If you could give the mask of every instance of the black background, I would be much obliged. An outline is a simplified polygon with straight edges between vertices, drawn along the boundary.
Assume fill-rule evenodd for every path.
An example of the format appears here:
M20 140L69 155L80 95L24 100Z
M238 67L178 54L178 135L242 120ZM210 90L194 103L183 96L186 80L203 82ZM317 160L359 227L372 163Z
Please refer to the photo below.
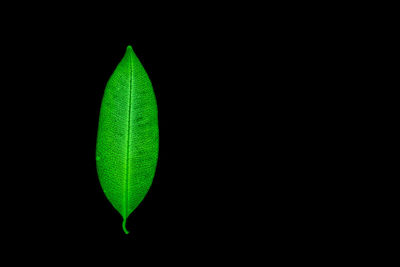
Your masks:
M179 17L170 16L154 21L145 16L128 21L110 20L103 24L92 22L72 26L68 22L51 27L52 20L32 24L28 20L21 29L6 30L2 49L3 71L2 111L5 161L3 202L6 227L2 228L4 236L10 235L10 243L34 245L38 240L54 247L66 244L111 248L115 246L150 248L184 253L197 251L201 256L205 247L217 255L222 247L231 253L250 247L254 253L274 249L282 252L287 248L304 246L312 239L314 246L333 233L324 230L324 224L337 220L328 211L335 212L329 201L315 201L325 199L330 190L330 179L336 171L322 155L335 142L325 136L336 130L322 122L330 120L331 114L322 112L330 102L331 92L315 89L335 86L320 62L329 60L325 46L333 40L326 38L311 39L316 31L309 33L310 24L299 24L279 16L265 18L263 14L250 14L245 21L232 13L229 18L220 16L220 10L206 16L186 14ZM95 163L95 150L98 118L102 96L108 79L124 54L127 45L131 45L152 80L159 110L160 146L159 160L153 184L144 200L128 219L129 236L124 234L121 227L122 218L105 197L98 181ZM321 176L330 178L321 181Z

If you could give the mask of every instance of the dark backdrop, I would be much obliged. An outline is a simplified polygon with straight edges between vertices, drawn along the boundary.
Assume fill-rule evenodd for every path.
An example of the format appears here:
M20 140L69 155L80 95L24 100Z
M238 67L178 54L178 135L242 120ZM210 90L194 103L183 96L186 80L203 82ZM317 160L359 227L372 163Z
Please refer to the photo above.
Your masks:
M49 21L31 25L28 20L22 29L6 31L2 46L2 123L4 138L5 169L3 173L4 235L10 234L12 242L34 244L38 240L50 244L97 244L107 248L122 241L126 244L174 249L173 243L188 251L194 246L213 248L216 254L222 246L239 250L257 242L264 242L264 246L254 246L254 251L291 246L298 247L309 241L309 233L335 218L321 214L321 210L329 210L330 201L319 202L329 191L326 178L334 176L334 167L328 167L322 152L336 142L324 137L336 128L320 123L330 120L331 114L322 112L329 102L329 91L333 83L320 63L329 59L323 46L331 40L318 38L315 43L307 31L311 26L297 24L276 17L261 24L264 17L259 14L252 16L245 24L234 16L229 22L216 16L191 18L189 13L184 19L157 20L154 25L145 20L134 19L121 30L119 22L106 27L88 24L73 27L66 23L53 30ZM131 45L147 72L153 84L159 109L160 147L159 160L153 184L144 200L128 219L129 236L121 230L122 218L106 199L98 181L95 163L95 149L100 103L107 81L124 54L127 45ZM326 237L330 233L324 232L315 239Z

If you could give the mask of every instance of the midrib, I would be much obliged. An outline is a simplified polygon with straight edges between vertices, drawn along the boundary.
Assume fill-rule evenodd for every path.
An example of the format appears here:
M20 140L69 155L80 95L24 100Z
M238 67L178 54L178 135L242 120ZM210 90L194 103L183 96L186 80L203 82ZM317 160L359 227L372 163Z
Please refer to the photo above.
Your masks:
M133 65L132 52L129 52L129 64L130 70L129 79L129 90L128 111L128 124L127 143L126 170L125 184L124 197L124 209L125 217L126 219L128 215L129 191L128 193L129 188L129 184L130 162L129 158L130 154L130 140L131 128L130 130L131 122L131 104L133 85Z

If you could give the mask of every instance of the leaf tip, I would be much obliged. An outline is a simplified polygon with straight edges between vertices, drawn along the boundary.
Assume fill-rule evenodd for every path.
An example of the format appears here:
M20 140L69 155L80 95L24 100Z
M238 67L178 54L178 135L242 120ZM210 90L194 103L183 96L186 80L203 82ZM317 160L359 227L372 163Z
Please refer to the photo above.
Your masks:
M133 49L131 45L128 45L126 49L125 56L129 56L127 57L132 56L130 57L135 56L135 51L134 53Z

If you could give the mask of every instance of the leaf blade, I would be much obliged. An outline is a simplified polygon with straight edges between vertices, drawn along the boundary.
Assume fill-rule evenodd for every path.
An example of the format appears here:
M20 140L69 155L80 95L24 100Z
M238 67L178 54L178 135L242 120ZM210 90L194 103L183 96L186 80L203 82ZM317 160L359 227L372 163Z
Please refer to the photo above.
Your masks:
M96 149L97 169L100 183L107 198L124 219L123 228L126 233L125 223L128 216L134 211L144 198L150 188L154 175L158 157L158 117L157 104L150 80L142 65L130 46L128 46L125 54L107 84L104 94L100 111L98 135Z

